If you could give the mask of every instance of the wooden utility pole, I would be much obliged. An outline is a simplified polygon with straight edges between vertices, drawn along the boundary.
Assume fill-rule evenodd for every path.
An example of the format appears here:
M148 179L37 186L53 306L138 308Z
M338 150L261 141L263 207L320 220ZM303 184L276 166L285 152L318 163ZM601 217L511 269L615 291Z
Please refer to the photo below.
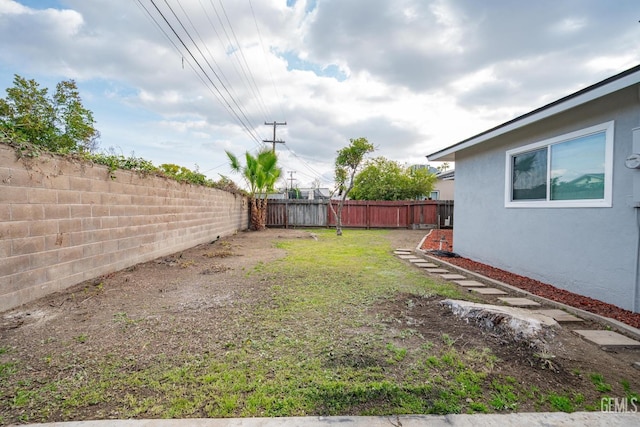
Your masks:
M293 185L294 177L293 179L293 174L297 172L295 171L288 171L289 175L290 173L290 177L289 179L291 183L291 187L289 188L293 189L294 188Z
M271 140L263 140L263 142L270 143L274 144L272 150L275 154L275 144L278 143L285 143L285 141L281 140L276 140L276 127L280 125L285 125L286 127L287 123L285 122L279 123L275 121L272 123L265 122L264 124L266 125L273 126L273 139Z

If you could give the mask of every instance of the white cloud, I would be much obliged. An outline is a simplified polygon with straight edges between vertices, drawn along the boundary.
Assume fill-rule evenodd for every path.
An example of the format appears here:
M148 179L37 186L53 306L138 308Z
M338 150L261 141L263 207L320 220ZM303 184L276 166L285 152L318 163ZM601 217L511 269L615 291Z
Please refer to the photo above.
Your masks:
M579 4L546 0L526 3L497 0L491 2L400 0L328 0L295 2L256 0L245 2L186 0L167 0L190 34L178 25L163 1L157 3L197 60L197 64L155 11L149 0L140 0L166 30L164 35L136 0L55 0L30 1L0 0L0 39L12 42L0 44L0 85L8 88L15 73L52 87L61 79L77 79L85 105L94 112L104 147L117 147L125 154L134 152L157 163L177 163L191 168L196 163L214 179L220 173L231 176L224 149L240 154L256 148L262 139L272 139L272 128L263 122L288 122L277 128L277 138L287 142L277 147L284 170L296 170L300 185L307 185L318 175L330 179L336 151L348 144L349 138L366 137L380 149L376 154L405 163L425 163L425 155L587 86L640 62L637 46L640 35L634 0L619 0L614 9L605 2L586 1ZM205 61L189 36L196 41Z

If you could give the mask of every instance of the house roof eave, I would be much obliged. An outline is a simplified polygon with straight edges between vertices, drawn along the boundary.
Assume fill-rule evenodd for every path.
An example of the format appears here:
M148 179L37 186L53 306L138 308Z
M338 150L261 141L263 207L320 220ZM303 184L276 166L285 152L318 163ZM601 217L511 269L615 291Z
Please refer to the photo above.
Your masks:
M455 161L455 152L477 145L488 140L550 117L627 87L640 83L640 64L623 72L592 85L518 117L436 152L426 155L428 161Z

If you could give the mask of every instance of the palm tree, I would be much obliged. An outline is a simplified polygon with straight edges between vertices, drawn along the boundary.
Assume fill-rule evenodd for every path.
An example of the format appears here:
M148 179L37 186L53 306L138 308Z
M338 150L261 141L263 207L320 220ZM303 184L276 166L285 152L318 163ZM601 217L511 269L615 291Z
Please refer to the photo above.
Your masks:
M230 161L230 165L233 171L241 174L249 187L250 207L250 229L258 231L266 228L267 198L267 192L273 190L275 183L281 174L281 170L277 166L277 156L273 151L267 150L263 150L255 157L248 151L245 153L246 165L241 165L237 157L228 151L226 153Z

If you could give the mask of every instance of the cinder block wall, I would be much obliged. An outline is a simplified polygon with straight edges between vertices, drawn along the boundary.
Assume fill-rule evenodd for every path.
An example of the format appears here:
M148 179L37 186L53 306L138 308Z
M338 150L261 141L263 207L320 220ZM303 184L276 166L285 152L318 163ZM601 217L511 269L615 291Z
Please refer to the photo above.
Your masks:
M0 311L4 311L81 282L143 262L189 248L248 227L248 203L245 197L220 190L179 183L165 178L141 176L135 172L121 171L110 172L103 166L47 155L32 159L17 159L13 148L0 144Z

